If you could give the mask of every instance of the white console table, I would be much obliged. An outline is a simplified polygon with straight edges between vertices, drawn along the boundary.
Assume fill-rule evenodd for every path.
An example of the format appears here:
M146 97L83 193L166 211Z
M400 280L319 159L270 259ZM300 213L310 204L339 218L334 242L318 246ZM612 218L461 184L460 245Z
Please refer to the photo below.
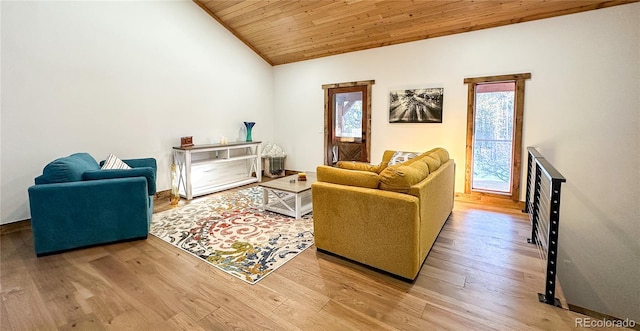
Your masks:
M251 142L232 142L225 144L196 145L189 147L173 147L174 161L177 167L178 175L178 183L180 195L188 200L198 196L204 195L252 183L261 181L260 140ZM255 173L255 177L251 174Z

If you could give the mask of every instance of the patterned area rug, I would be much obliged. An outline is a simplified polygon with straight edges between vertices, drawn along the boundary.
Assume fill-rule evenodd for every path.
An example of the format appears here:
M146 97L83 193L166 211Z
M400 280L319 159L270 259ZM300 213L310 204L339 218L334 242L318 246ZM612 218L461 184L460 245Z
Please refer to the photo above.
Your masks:
M171 244L205 260L220 269L249 283L254 284L313 244L313 221L310 213L298 220L293 218L259 209L262 203L262 188L253 187L226 194L153 215L150 233Z

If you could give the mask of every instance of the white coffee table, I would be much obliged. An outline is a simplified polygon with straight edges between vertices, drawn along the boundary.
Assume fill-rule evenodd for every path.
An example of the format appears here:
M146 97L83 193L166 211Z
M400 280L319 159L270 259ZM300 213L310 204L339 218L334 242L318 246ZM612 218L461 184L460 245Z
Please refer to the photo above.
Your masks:
M306 172L307 181L298 181L298 175L294 175L281 178L261 183L259 185L263 190L263 209L279 213L299 219L304 215L312 211L311 186L316 180L316 174L312 172ZM270 201L269 197L269 193L275 196L275 200Z

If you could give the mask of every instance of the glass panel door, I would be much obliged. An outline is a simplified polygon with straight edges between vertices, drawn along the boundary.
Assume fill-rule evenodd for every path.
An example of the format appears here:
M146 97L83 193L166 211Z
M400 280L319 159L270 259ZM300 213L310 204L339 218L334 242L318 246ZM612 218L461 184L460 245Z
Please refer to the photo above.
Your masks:
M504 82L477 84L475 91L475 106L473 131L473 147L472 180L471 189L475 191L484 191L501 194L511 194L512 176L514 125L515 81L511 82Z
M337 93L334 94L334 109L335 113L334 118L334 138L339 141L360 141L362 137L362 91L357 92Z

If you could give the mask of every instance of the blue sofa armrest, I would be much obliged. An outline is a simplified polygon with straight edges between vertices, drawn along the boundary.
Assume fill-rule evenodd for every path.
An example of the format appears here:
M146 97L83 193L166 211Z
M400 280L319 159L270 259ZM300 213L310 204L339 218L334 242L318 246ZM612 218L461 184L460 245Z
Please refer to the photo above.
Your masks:
M28 189L33 236L36 254L41 255L82 247L117 241L147 238L151 215L152 199L147 192L147 179L140 177L111 179L36 185Z
M153 168L149 167L136 167L138 168L126 169L102 170L88 171L84 172L82 178L83 181L87 181L107 179L123 178L140 177L145 177L147 181L147 187L149 195L154 195L156 192L156 187L155 172Z
M156 160L153 158L142 158L140 159L127 159L122 161L126 163L126 164L133 168L145 167L149 167L154 169L154 174L157 168L157 166Z

